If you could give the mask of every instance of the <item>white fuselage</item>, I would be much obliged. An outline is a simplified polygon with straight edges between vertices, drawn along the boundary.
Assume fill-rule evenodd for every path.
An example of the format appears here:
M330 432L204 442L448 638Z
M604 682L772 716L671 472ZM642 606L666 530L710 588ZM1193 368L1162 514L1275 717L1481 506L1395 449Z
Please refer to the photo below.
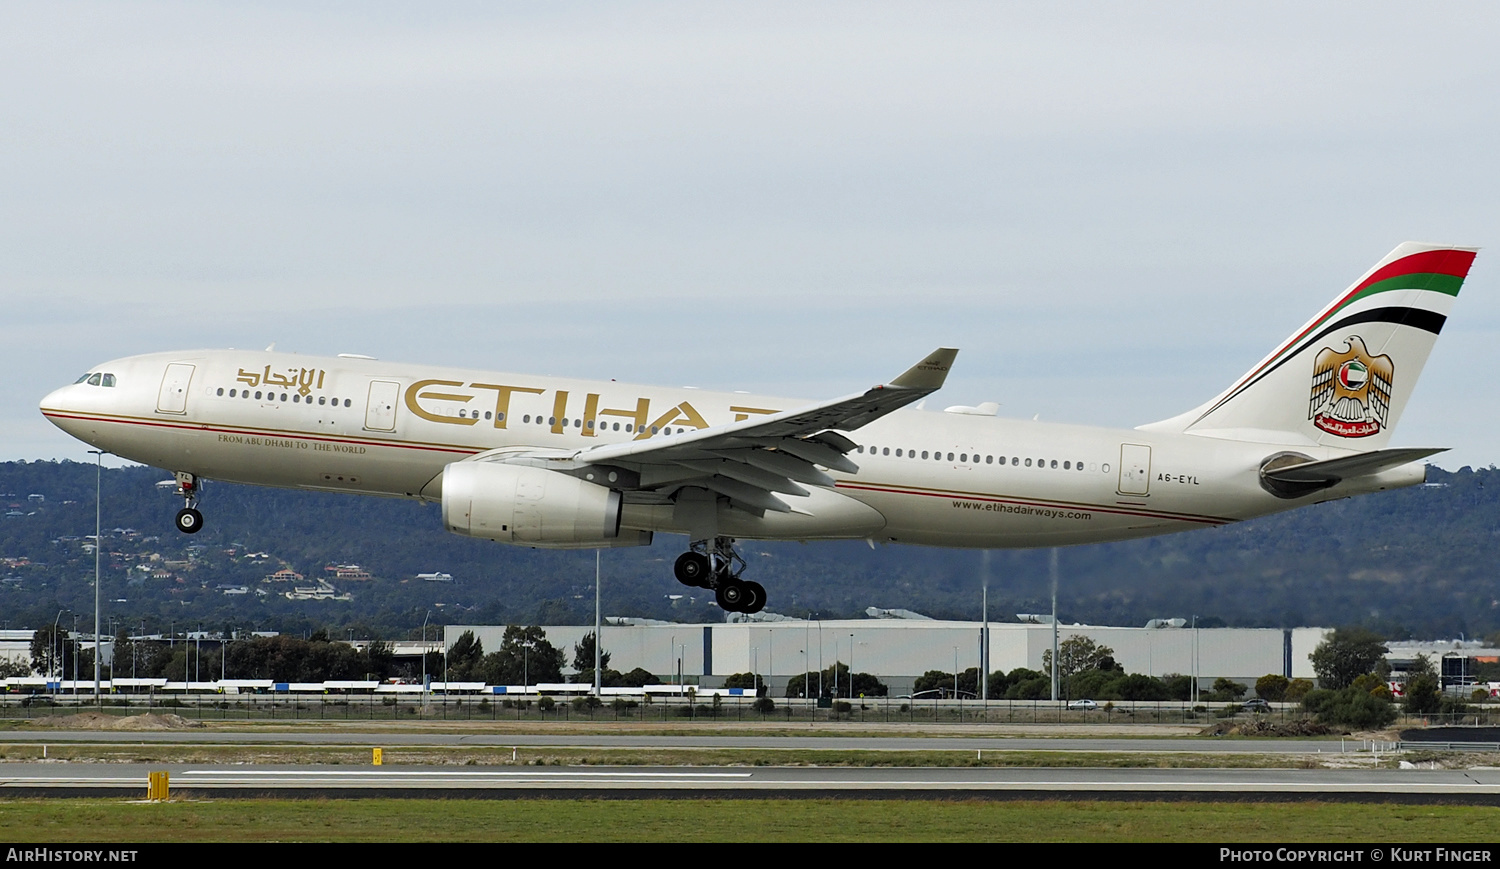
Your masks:
M797 407L805 402L783 398L389 363L375 360L236 351L198 351L129 357L93 368L113 375L115 387L80 383L58 389L42 400L42 412L59 427L99 449L139 462L210 479L260 485L438 500L444 466L489 450L523 448L566 452L714 426ZM1416 464L1345 482L1300 499L1277 499L1259 484L1259 466L1268 456L1290 449L1320 460L1350 453L1309 443L1258 443L1199 436L1009 420L986 415L901 410L847 434L861 447L847 456L860 467L857 473L834 473L837 493L874 509L879 518L834 528L786 515L734 532L739 537L771 539L860 538L949 547L1016 548L1110 541L1218 525L1321 501L1422 482L1424 469ZM625 504L623 527L676 532L669 507Z

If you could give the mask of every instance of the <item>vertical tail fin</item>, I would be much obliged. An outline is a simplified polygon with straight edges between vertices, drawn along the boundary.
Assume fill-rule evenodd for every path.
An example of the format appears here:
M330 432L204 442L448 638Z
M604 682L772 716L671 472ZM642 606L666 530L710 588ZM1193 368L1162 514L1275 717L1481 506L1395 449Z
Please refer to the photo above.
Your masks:
M1383 448L1402 412L1478 249L1407 242L1399 246L1225 391L1203 405L1177 417L1140 427L1145 430L1196 433L1240 440L1326 445L1370 450Z

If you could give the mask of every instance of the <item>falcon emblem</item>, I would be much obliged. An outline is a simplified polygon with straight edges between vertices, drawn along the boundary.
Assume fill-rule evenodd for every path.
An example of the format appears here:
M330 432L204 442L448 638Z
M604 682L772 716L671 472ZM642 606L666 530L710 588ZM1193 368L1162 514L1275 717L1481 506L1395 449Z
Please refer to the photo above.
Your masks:
M1315 357L1309 407L1309 418L1318 429L1343 437L1354 438L1375 435L1386 425L1394 375L1394 365L1389 355L1371 357L1361 336L1350 336L1342 353L1326 347Z

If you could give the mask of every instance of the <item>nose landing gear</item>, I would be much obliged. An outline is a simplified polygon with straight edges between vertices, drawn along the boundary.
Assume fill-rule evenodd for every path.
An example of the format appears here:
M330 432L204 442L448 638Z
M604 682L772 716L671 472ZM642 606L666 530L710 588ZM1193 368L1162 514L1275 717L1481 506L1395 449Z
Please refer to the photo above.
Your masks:
M185 472L176 472L174 476L179 484L175 494L184 499L184 507L176 513L175 524L180 532L187 534L197 533L203 525L203 517L197 506L199 488L196 476Z
M694 541L689 551L679 557L674 566L674 573L679 582L690 587L712 589L715 593L716 603L726 611L750 614L760 612L765 606L767 599L765 588L758 583L740 578L747 564L734 549L734 539L726 537L717 537L710 541Z

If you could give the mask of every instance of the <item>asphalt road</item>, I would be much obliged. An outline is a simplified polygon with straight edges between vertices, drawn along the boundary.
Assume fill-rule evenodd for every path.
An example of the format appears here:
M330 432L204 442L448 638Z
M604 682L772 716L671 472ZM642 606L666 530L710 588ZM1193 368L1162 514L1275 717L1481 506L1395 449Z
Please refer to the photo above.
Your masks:
M1358 740L1324 739L1080 738L1025 738L958 736L888 736L866 737L758 735L725 735L477 734L421 732L267 731L172 731L0 731L0 745L83 743L101 745L163 744L243 746L248 745L302 745L323 747L466 746L598 749L713 749L876 751L1013 751L1230 753L1300 755L1353 751L1369 745Z
M917 768L714 767L520 767L388 766L359 768L299 765L192 765L9 763L0 765L0 795L144 796L148 771L168 769L173 796L398 797L516 798L526 796L631 798L654 797L871 797L1016 799L1029 797L1087 799L1351 800L1414 803L1437 801L1500 804L1500 770L1372 770Z
M1299 800L1500 803L1500 770L1047 768L739 766L609 767L480 766L104 763L46 761L0 763L0 794L11 795L144 797L147 772L167 769L176 796L421 797L511 798L529 796L578 798L829 796L897 798L965 798ZM927 734L904 736L569 734L509 734L411 731L269 730L222 731L189 729L166 731L13 731L0 733L0 746L42 745L242 747L311 746L324 748L511 747L535 749L749 750L911 752L1052 752L1310 755L1369 754L1369 743L1336 739L1246 739L1077 737L1051 738Z

